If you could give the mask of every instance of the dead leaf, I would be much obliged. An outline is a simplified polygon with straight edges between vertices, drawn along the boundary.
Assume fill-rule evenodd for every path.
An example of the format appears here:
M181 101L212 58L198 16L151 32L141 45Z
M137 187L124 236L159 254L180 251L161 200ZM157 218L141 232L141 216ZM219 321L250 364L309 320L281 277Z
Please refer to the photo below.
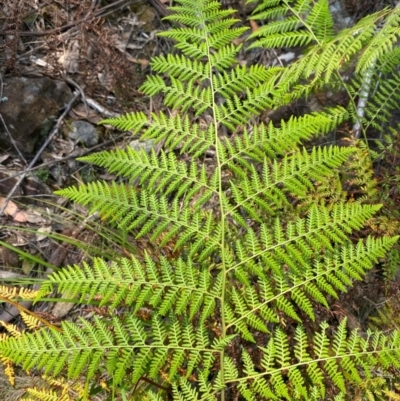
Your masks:
M104 173L106 174L99 175L98 177L103 180L108 181L112 181L110 180L115 181L117 178L118 177L112 174Z
M23 223L27 221L25 216L23 212L21 211L18 212L14 214L16 215L12 216L14 221Z
M0 156L0 163L2 163L9 158L9 155L7 154Z
M41 241L47 238L48 238L48 233L49 235L52 231L52 227L50 226L46 226L48 227L43 227L39 228L36 232L36 239L37 241Z
M29 210L25 212L25 214L27 222L35 224L44 224L46 223L46 219L45 219L38 213L34 211L29 211Z
M14 221L18 222L22 222L22 223L27 221L25 214L21 211L15 203L10 200L7 204L6 208L4 210L4 214L13 218ZM4 204L5 204L6 198L2 197L0 197L0 209L3 208Z
M69 45L67 50L65 50L63 54L59 57L58 62L62 65L65 72L72 73L77 73L79 65L78 62L80 55L80 44L78 40L72 40Z
M138 59L131 56L127 53L124 53L127 59L132 62L136 64L140 64L142 68L142 70L146 68L149 64L149 60L145 59Z
M236 46L240 45L240 44L244 43L245 39L244 37L238 37L240 38L236 38L231 41L233 45L234 44Z
M75 116L74 115L75 118L90 119L95 118L99 118L98 114L90 108L88 109L89 115L87 115L86 108L84 104L82 103L72 109L71 111L73 112Z
M62 318L69 313L71 309L75 306L75 303L57 302L54 306L52 312L52 313L57 319L61 319ZM65 298L68 299L70 295L66 294L63 294L61 298Z
M250 24L252 31L253 32L257 31L259 28L258 24L255 21L251 20L250 19Z

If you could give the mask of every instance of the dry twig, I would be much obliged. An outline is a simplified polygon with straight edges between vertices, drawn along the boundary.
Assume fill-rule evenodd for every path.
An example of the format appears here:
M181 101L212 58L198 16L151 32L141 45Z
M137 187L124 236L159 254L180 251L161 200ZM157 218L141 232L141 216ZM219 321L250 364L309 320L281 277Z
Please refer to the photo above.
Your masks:
M3 206L0 210L0 216L3 215L4 211L8 204L8 203L26 176L31 170L45 149L53 138L58 132L61 123L65 117L80 94L78 91L75 91L73 97L70 102L66 105L62 114L57 120L56 124L44 143L43 144L32 160L24 171L24 172L19 178L17 182L7 196Z

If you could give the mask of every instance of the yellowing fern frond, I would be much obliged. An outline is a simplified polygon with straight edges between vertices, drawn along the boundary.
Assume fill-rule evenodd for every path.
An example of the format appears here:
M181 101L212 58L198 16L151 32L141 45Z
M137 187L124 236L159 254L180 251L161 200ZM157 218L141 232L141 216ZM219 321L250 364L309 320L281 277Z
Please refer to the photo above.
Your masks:
M6 329L8 333L9 333L14 337L18 337L22 334L21 331L16 325L8 323L5 322L0 320L0 325Z
M42 389L33 388L29 388L28 390L27 388L27 393L36 398L27 398L26 401L30 401L28 400L35 401L72 401L74 400L68 396L70 395L66 394L60 395L57 391Z
M46 384L41 388L35 387L27 388L27 393L35 398L24 398L24 401L28 400L39 401L43 400L46 401L60 400L61 401L74 401L78 399L82 399L85 393L84 386L78 381L69 381L62 377L56 378L44 375L42 378ZM84 400L91 401L87 396Z
M12 385L10 386L15 386L15 375L14 364L12 360L8 358L0 356L0 359L4 369L4 372L9 381L9 383Z
M15 300L15 301L23 299L24 300L33 300L37 297L38 293L38 291L33 290L23 287L16 287L6 286L2 285L4 286L0 286L0 296L7 298L11 300Z
M26 313L25 311L21 311L20 314L23 320L26 325L30 330L34 330L38 329L41 325L41 321L34 315Z

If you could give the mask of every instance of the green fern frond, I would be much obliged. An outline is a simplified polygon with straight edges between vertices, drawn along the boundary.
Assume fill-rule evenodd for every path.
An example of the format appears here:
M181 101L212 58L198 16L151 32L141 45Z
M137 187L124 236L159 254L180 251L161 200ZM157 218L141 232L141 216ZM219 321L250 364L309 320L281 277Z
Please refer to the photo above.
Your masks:
M262 124L258 126L256 124L249 133L246 129L241 136L236 136L234 142L228 140L223 143L226 154L222 160L223 164L228 164L232 169L233 162L245 164L246 157L250 158L258 162L263 162L265 156L272 158L286 155L296 148L300 143L318 135L323 135L332 131L344 121L348 118L348 112L342 108L339 107L334 109L329 109L319 113L305 115L300 117L292 117L287 121L281 121L279 129L271 123L266 127Z
M109 124L114 126L119 129L128 131L132 131L136 133L140 131L147 123L148 121L147 117L144 113L140 112L132 112L122 116L108 119L101 121L105 124Z
M294 32L281 32L277 34L268 34L268 37L255 42L249 46L250 48L255 47L275 48L296 47L304 46L309 44L313 41L314 37L310 33L302 31L296 31Z
M182 324L178 325L172 320L164 321L159 317L153 315L151 325L144 325L138 318L128 315L122 323L117 317L107 324L96 317L91 323L81 319L77 324L66 322L62 322L62 334L56 331L28 334L17 341L8 341L3 344L2 353L8 355L27 370L35 366L44 369L45 373L58 374L63 368L68 367L68 378L76 378L84 372L89 381L99 369L106 368L108 373L113 376L116 383L121 383L128 372L132 375L132 382L136 383L147 370L155 372L150 378L158 379L159 369L152 367L160 361L155 356L155 349L165 349L173 362L168 370L171 381L177 374L177 367L183 365L184 359L197 359L199 354L212 354L216 351L210 346L202 330L196 332ZM188 334L191 338L188 344Z
M132 388L143 378L155 384L147 390L146 399L159 401L168 397L184 401L241 399L302 400L346 400L364 379L370 380L378 369L386 371L400 367L400 334L347 333L345 320L338 325L322 323L315 309L328 306L385 256L398 238L366 236L362 230L382 206L369 204L365 195L373 190L371 167L364 150L357 147L312 147L306 141L337 129L342 123L358 114L353 104L348 110L337 107L275 123L262 123L261 113L321 88L342 86L341 70L359 55L366 55L359 67L360 72L372 59L392 72L396 56L389 55L396 34L397 19L389 10L364 18L354 27L335 35L327 0L266 0L256 8L256 18L283 18L251 35L258 41L252 47L267 43L275 46L308 44L304 57L290 67L239 66L237 39L246 29L236 27L231 10L221 10L220 2L208 0L177 0L168 19L179 26L161 35L175 41L179 54L156 57L151 63L155 75L150 75L140 90L147 96L160 95L172 110L153 114L134 113L102 122L130 131L142 139L153 139L160 146L149 154L131 149L109 151L81 158L121 177L118 183L97 182L61 190L57 193L88 208L127 236L137 250L132 258L98 259L51 273L43 282L38 299L55 290L81 304L108 307L109 315L61 323L61 333L46 328L0 342L0 355L21 364L25 369L38 368L53 374L65 374L69 379L84 376L87 383L97 381L100 374L112 378L115 391L118 386ZM372 39L382 21L384 34ZM384 95L394 85L391 81L380 90ZM354 97L362 82L354 82Z
M206 318L214 312L218 298L220 280L215 276L212 281L207 269L196 266L190 261L186 263L179 259L172 266L167 259L163 258L158 267L146 253L145 263L141 263L135 258L130 259L122 258L110 269L109 264L100 259L95 259L93 265L71 266L51 276L49 281L40 289L44 295L46 289L50 291L56 287L58 291L67 294L70 299L78 298L80 303L91 303L97 299L100 306L109 305L112 309L121 306L132 306L134 315L142 308L158 308L160 316L168 316L172 310L177 316L186 315L191 321L196 316L201 316L199 321L204 322Z
M256 87L266 82L274 79L274 77L282 70L279 68L266 68L263 66L256 65L249 68L240 66L238 66L230 71L222 71L221 74L215 75L212 76L215 92L226 98L242 93L244 94L248 88Z
M352 285L353 280L361 280L367 271L373 267L374 263L392 247L396 239L386 238L374 240L369 238L365 243L360 242L355 246L351 244L344 244L339 249L335 249L322 260L312 261L319 252L320 247L312 248L315 243L328 244L327 239L317 234L313 239L301 241L281 248L277 245L271 245L269 249L277 248L273 253L261 251L253 256L248 256L235 268L241 270L237 277L242 281L245 276L249 282L253 276L257 277L255 288L251 291L244 292L232 299L232 306L227 321L228 327L236 327L242 334L250 332L248 325L253 326L255 321L258 321L258 330L265 331L268 323L278 321L278 311L296 320L300 320L294 306L303 311L311 320L315 320L313 302L328 306L327 295L337 298L340 292ZM262 262L257 264L253 262L254 256ZM249 334L245 337L250 341L254 339ZM306 249L309 257L299 256L305 253Z
M393 112L398 106L400 82L400 75L397 69L400 59L400 49L396 48L391 52L386 54L373 63L374 67L369 72L369 90L366 90L363 80L365 75L356 74L353 80L347 87L354 101L361 98L365 101L364 115L360 122L362 122L364 130L368 130L371 127L379 131L384 131L384 128L389 122L392 117Z
M398 40L399 32L399 9L385 10L365 17L352 27L342 31L335 36L332 30L333 23L327 0L321 0L316 3L309 1L296 1L284 0L283 4L275 2L264 1L261 8L263 11L259 14L256 7L254 19L277 18L282 14L285 18L262 27L250 35L250 39L257 39L248 47L273 47L277 48L288 47L297 47L312 43L301 59L285 70L279 80L284 89L298 85L298 81L312 79L310 84L301 84L284 103L286 103L307 95L322 82L326 85L339 77L340 71L352 61L356 59L356 71L362 73L378 59L391 52L394 44ZM283 14L277 11L277 17L273 17L276 11L283 9ZM283 99L277 95L281 105ZM342 79L339 85L344 86ZM269 10L271 15L264 13ZM378 24L383 26L378 28ZM277 88L279 94L279 84Z
M382 364L389 354L399 347L399 338L397 334L389 338L385 338L379 333L373 334L369 333L366 340L353 331L349 336L347 333L345 320L343 319L332 339L327 333L329 325L325 323L321 324L321 330L315 334L314 342L311 346L302 326L297 327L294 339L295 346L291 346L292 342L282 330L278 330L265 347L261 348L263 355L261 363L257 367L257 371L250 355L243 351L243 358L245 362L247 377L240 380L240 392L247 399L255 399L260 396L266 399L278 399L283 398L293 400L303 399L307 400L326 399L326 381L329 377L342 392L341 398L348 390L347 384L349 380L361 384L364 375L369 378L374 375L374 369ZM312 387L308 389L306 383L312 383ZM395 366L399 366L399 362L395 362ZM364 363L368 359L368 366Z
M161 150L159 157L153 151L150 156L145 152L137 152L129 148L125 150L108 151L94 154L81 159L87 162L106 168L109 172L114 173L127 178L131 182L138 180L139 185L157 194L170 195L173 191L178 199L182 197L192 200L195 196L200 198L202 202L196 202L196 207L200 207L200 205L210 199L212 195L217 193L217 188L215 184L215 180L209 180L204 166L199 172L197 164L193 162L188 165L183 162L179 162L176 156L172 153L167 154Z
M358 60L356 68L356 73L362 74L364 72L376 61L385 57L393 51L393 45L399 40L400 34L400 11L398 6L389 12L387 10L381 13L385 18L382 25L377 31L370 42L367 45L361 56Z
M161 73L165 73L167 72L176 79L185 81L190 80L204 80L208 77L207 72L206 65L196 60L193 61L182 56L175 56L170 54L165 57L163 56L153 58L151 65L154 71Z
M297 0L293 1L287 0L280 2L264 0L255 10L251 19L258 20L263 20L276 19L272 23L267 25L252 33L251 38L262 38L251 45L251 47L259 47L257 46L280 48L278 47L299 47L313 42L319 44L327 41L333 37L333 21L329 9L329 4L327 0L318 0L317 2L310 0Z
M377 21L379 16L372 15L360 20L356 25L341 32L335 37L327 42L319 42L317 46L313 47L299 60L286 70L282 80L288 79L291 72L295 74L291 78L296 81L301 77L308 79L312 76L314 81L321 79L326 83L330 81L333 75L347 65L354 56L360 53L361 49L370 41L373 36Z
M295 156L284 158L281 163L275 163L271 166L264 162L262 173L258 174L254 168L251 168L246 172L242 170L238 175L242 180L238 186L232 182L232 190L234 202L233 206L227 210L228 214L238 208L243 208L254 221L259 221L259 209L268 212L271 216L275 214L275 210L284 207L288 202L285 200L291 196L298 198L304 198L306 194L312 192L314 187L314 183L323 180L327 177L331 176L332 169L338 168L354 151L354 149L348 148L332 148L316 149L310 154L305 151L296 153ZM237 173L239 170L228 164L231 169Z
M306 20L306 25L313 33L319 42L326 42L331 39L334 35L334 24L333 19L330 13L329 6L329 2L325 0L320 0L313 4L312 8Z
M182 212L178 198L174 202L174 206L170 205L168 198L164 195L159 196L144 189L138 194L136 189L126 185L113 183L111 186L107 183L96 182L83 185L78 188L72 187L56 192L61 195L76 201L86 206L90 206L93 212L98 211L102 217L120 229L129 231L137 228L136 238L140 238L153 230L151 237L152 242L161 238L160 246L179 235L179 239L176 244L176 249L192 241L190 254L195 253L196 247L207 242L213 248L218 246L218 241L212 238L217 238L216 233L220 229L212 221L213 217L210 212L202 212L192 213L187 209Z

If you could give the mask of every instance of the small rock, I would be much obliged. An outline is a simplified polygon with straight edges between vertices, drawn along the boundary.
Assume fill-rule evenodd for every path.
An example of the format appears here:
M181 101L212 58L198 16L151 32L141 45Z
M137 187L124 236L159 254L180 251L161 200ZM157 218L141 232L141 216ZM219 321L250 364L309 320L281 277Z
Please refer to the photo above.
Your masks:
M60 319L67 315L75 305L75 303L60 302L56 302L54 306L52 312L53 316L54 316L58 319ZM63 293L62 298L67 298L67 300L70 296L68 294L64 294Z
M72 139L82 143L85 147L91 147L97 145L99 141L98 133L96 127L91 124L87 122L78 120L72 123L72 131L69 132L69 137Z
M349 27L353 21L346 11L342 6L343 1L338 0L331 2L329 8L335 24L336 30L339 31L341 30Z
M0 104L0 111L8 130L12 136L20 152L27 154L32 153L39 138L43 121L50 116L54 115L70 101L72 97L72 93L68 86L62 81L58 81L47 78L35 78L13 77L4 80L4 96ZM0 122L0 148L7 148L12 152L16 152L6 130Z

